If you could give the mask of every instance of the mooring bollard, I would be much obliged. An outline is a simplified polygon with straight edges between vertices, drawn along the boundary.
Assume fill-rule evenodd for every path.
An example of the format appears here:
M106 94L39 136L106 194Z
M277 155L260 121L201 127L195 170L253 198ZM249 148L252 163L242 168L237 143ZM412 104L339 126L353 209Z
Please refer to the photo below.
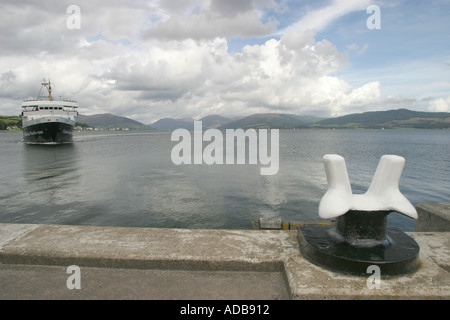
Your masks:
M388 214L392 212L397 212L417 220L417 213L414 207L400 191L398 186L405 162L404 158L394 155L386 155L382 156L367 192L361 195L353 195L345 163L345 159L339 155L332 154L323 156L324 165L328 183L328 190L322 198L319 205L319 217L327 219L336 219L335 226L299 226L298 231L298 239L302 253L311 261L316 264L340 272L354 274L366 275L367 268L372 265L377 265L380 269L382 275L395 275L414 272L419 266L419 246L412 238L397 228L387 227L386 223Z

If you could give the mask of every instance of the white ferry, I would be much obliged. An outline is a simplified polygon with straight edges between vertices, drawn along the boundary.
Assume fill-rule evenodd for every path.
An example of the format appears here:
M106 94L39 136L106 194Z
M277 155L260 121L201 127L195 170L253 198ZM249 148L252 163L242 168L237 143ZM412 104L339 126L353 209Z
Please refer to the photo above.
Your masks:
M72 142L73 130L75 123L75 119L78 114L78 105L76 101L64 99L60 100L53 100L50 78L46 83L45 78L41 84L41 88L39 93L37 99L25 100L22 103L22 122L24 142L38 144L45 143L47 144L68 143ZM45 87L49 96L41 96L41 91Z

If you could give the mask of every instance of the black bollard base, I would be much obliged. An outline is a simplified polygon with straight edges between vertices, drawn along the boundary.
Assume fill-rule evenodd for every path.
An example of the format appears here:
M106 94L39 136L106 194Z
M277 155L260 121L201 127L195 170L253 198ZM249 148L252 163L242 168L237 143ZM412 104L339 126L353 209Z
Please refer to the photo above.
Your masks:
M367 275L367 268L372 265L378 266L382 276L391 276L415 272L419 267L419 254L420 248L415 240L397 228L386 228L383 216L387 215L381 213L375 217L383 227L371 224L369 232L365 227L359 234L366 234L375 235L374 239L358 239L354 232L357 219L351 219L352 215L347 216L346 220L341 221L334 226L306 225L298 227L298 239L302 253L309 260L315 264L337 272L358 275Z

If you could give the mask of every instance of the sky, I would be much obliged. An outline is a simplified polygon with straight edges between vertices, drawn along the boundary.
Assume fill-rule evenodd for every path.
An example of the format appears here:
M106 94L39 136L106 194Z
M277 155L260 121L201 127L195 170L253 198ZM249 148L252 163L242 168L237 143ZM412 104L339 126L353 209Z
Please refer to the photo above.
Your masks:
M71 98L78 101L80 113L86 115L110 113L150 124L162 118L200 118L207 115L216 114L229 117L271 112L332 117L361 112L405 108L419 111L450 112L450 0L161 0L157 1L129 0L50 1L46 0L2 0L0 12L0 115L18 115L21 111L20 103L24 99L37 97L42 79L50 78L53 84L53 98ZM379 10L367 10L375 5Z

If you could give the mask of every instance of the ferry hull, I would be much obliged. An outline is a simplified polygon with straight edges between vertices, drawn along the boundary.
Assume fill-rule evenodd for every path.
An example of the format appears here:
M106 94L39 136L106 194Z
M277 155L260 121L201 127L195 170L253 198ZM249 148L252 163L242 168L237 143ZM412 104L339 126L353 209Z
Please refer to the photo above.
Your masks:
M54 143L69 143L73 142L73 131L74 125L68 123L54 122L48 122L44 123L40 123L24 127L23 128L23 135L25 143L35 144Z

